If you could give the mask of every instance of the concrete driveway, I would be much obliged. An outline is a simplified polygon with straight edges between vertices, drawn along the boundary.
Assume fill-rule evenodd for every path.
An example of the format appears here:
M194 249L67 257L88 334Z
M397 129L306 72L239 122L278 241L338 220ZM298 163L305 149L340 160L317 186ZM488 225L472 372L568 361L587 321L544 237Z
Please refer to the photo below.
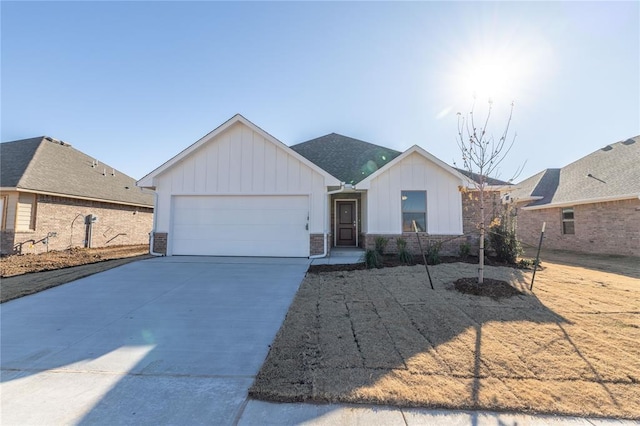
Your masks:
M264 359L309 264L307 259L165 257L136 262L33 295L0 305L1 331L1 424L234 424L245 403L247 392Z

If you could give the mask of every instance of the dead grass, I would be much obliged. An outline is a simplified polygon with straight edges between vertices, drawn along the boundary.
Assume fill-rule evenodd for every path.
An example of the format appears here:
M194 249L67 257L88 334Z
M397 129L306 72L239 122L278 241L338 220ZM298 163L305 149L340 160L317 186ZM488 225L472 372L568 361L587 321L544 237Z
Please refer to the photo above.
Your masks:
M549 263L537 274L533 295L528 289L532 272L499 267L487 267L486 277L506 281L524 294L499 300L458 293L452 284L457 278L474 275L476 266L460 263L432 266L435 290L430 289L423 266L307 274L265 362L249 392L252 397L268 400L367 403L460 409L481 409L640 419L640 281L637 277Z
M7 256L0 259L0 270L2 278L0 282L0 304L8 301L35 293L135 261L148 258L148 245L138 245L134 246L122 246L87 249L74 249L70 251L53 251L49 253Z

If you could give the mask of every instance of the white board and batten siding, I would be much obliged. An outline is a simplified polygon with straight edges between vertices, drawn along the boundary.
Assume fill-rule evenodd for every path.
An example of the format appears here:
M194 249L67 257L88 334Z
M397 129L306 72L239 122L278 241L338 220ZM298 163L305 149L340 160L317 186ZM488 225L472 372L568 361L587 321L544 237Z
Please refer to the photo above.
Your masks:
M326 227L324 211L325 177L285 150L239 121L157 176L156 232L169 232L168 254L203 254L273 256L309 256L309 233L322 233ZM266 251L267 241L271 241L271 251ZM191 238L199 233L198 243ZM198 219L203 214L209 218ZM206 240L218 240L216 244ZM248 248L253 243L254 249Z
M461 182L458 178L419 154L414 152L392 167L372 179L367 195L367 211L368 215L367 232L373 234L400 234L402 230L401 191L426 191L427 205L427 230L429 234L440 235L462 235L462 210L461 195L458 188Z

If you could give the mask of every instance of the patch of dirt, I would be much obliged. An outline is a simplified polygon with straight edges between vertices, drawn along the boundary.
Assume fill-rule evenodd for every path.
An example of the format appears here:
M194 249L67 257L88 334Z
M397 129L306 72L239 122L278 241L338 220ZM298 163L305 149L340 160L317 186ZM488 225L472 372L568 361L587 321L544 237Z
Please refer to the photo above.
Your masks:
M0 265L2 272L2 278L0 282L0 303L35 293L97 273L135 261L149 258L147 244L137 246L124 246L88 249L75 249L71 251L9 256L0 259Z
M456 280L453 284L454 289L461 293L474 295L477 296L489 297L496 300L513 297L519 295L524 295L524 293L518 290L505 281L488 278L484 278L483 284L478 284L478 277L467 277Z
M94 248L74 248L70 250L58 251L52 251L45 253L35 254L13 255L0 258L0 277L10 277L30 273L53 270L75 266L89 264L114 259L119 259L148 254L149 249L149 245L130 245L128 246L117 246Z
M424 267L420 265L379 269L313 273L306 276L272 345L269 353L249 392L252 398L286 402L296 401L366 403L413 407L510 411L585 416L640 419L640 279L619 272L618 268L602 271L555 263L548 259L545 269L538 271L533 292L528 291L533 272L511 268L486 266L485 278L506 282L521 293L509 298L492 299L450 290L457 279L476 275L477 265L462 263L441 264L429 267L436 290L431 290Z

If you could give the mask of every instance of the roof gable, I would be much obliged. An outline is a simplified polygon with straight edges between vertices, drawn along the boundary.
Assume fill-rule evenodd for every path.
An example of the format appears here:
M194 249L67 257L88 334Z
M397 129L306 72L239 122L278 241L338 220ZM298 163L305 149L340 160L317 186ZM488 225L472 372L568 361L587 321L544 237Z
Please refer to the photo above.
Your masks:
M146 206L153 206L153 195L144 193L135 186L135 180L110 166L99 162L93 158L75 149L69 144L47 137L29 139L4 143L0 144L2 163L1 186L5 188L14 188L27 191L124 204Z
M283 150L287 153L325 178L326 185L337 185L340 183L338 179L332 175L292 149L239 114L238 113L221 125L151 172L138 181L137 185L142 187L155 188L156 184L156 178L161 174L170 169L192 154L200 148L213 140L236 124L240 123L259 134L279 149Z
M602 200L610 200L632 198L640 195L640 135L626 140L609 145L590 154L560 169L548 169L529 178L517 185L511 196L515 200L534 200L526 206L541 208L555 206L577 204Z
M441 169L459 179L461 184L467 186L473 185L472 184L471 180L457 170L445 163L422 148L416 145L414 145L388 163L386 165L363 180L358 185L358 189L369 189L371 181L381 174L400 163L409 156L415 153L421 156Z
M291 146L292 149L345 183L356 184L375 172L401 154L399 151L334 133Z

